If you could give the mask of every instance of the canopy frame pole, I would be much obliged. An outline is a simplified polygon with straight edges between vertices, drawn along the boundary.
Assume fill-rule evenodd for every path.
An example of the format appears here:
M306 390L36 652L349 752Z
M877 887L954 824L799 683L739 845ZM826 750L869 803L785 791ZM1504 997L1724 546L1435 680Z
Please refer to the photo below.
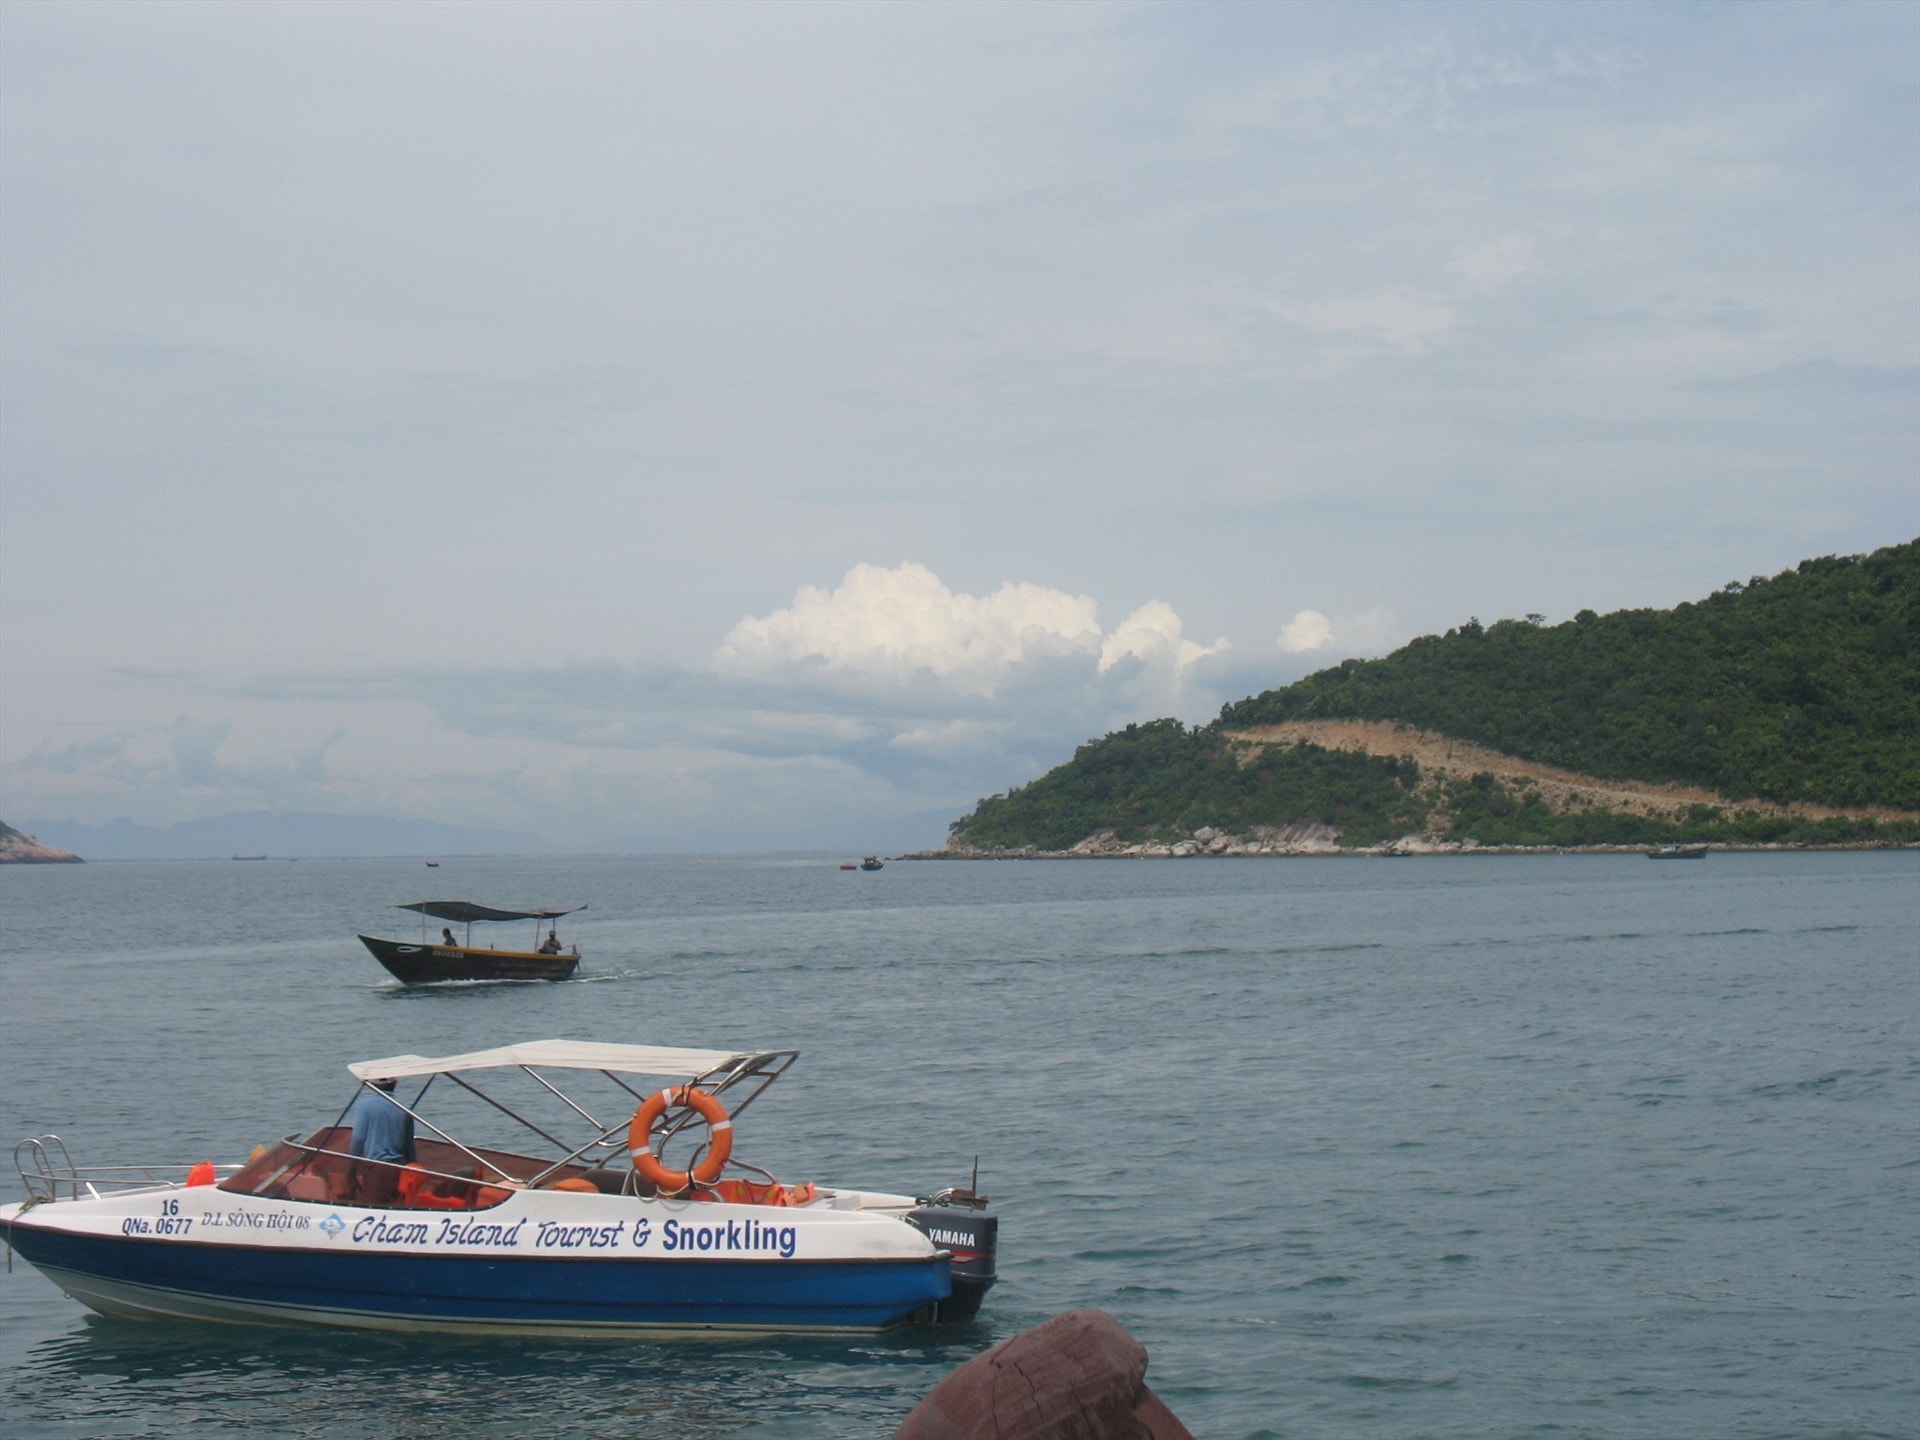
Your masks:
M555 1136L464 1079L457 1072L445 1072L447 1078L551 1143L564 1153L570 1149L569 1143Z
M529 1066L521 1066L522 1071L528 1075L594 1128L602 1132L603 1137L610 1132L609 1128L536 1070Z

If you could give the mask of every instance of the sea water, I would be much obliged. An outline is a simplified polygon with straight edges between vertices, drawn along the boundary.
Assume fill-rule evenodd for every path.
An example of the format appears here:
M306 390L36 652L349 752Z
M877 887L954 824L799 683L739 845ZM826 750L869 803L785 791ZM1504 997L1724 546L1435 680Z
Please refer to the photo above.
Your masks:
M996 1341L1077 1306L1108 1310L1148 1348L1149 1382L1198 1437L1917 1436L1920 1411L1920 852L1737 854L1654 864L1636 856L928 863L846 874L824 858L215 862L0 868L0 1137L59 1133L80 1163L238 1161L257 1143L330 1120L351 1095L348 1061L550 1038L802 1051L800 1062L740 1123L736 1153L782 1177L923 1193L977 1176L1002 1217L999 1284L976 1323L858 1338L656 1343L453 1338L114 1321L88 1314L16 1257L0 1285L0 1407L9 1436L885 1437L940 1377ZM388 980L353 935L418 933L399 903L427 898L592 908L559 927L586 955L576 982L404 988Z

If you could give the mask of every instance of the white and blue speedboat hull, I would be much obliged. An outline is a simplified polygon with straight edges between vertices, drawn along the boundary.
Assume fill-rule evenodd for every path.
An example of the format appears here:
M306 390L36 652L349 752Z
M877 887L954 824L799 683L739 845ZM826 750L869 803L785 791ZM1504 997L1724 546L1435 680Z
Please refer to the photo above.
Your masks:
M448 1215L359 1210L237 1198L207 1186L168 1189L0 1210L0 1225L14 1249L78 1302L109 1315L394 1329L618 1335L711 1332L872 1331L935 1311L951 1294L950 1256L910 1226L859 1211L818 1213L616 1197L521 1194L494 1210Z

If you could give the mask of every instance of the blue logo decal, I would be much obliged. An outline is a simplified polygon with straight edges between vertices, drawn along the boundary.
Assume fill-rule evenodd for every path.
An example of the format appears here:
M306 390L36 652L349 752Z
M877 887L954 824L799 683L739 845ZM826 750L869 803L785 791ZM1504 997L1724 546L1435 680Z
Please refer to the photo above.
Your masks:
M330 1240L335 1238L346 1229L346 1223L336 1214L330 1214L325 1220L319 1223L318 1228L326 1234Z

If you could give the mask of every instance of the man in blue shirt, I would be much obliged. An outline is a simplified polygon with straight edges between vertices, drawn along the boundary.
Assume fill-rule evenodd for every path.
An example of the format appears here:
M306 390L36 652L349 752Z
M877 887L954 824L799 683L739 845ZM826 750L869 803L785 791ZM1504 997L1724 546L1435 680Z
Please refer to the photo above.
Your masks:
M391 1206L397 1192L400 1175L398 1167L414 1161L416 1152L413 1118L391 1098L395 1083L391 1077L377 1080L356 1099L349 1113L352 1135L349 1153L357 1159L387 1163L355 1164L353 1176L354 1203L372 1207Z

